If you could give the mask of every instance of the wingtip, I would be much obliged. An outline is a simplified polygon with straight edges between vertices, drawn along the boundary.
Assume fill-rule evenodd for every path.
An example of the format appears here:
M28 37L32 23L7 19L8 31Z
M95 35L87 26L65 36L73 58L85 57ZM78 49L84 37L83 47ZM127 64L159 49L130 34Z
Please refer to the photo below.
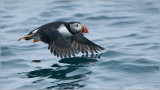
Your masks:
M106 49L102 47L102 50L104 50Z

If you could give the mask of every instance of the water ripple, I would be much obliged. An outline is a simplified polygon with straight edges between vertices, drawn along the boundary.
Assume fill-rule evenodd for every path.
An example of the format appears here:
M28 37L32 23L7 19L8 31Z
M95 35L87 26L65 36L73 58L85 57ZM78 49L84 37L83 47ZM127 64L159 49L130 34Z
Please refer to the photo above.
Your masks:
M124 53L116 51L109 50L111 51L104 52L102 56L105 57L118 57L122 56L129 55L129 54Z
M109 25L112 26L121 26L132 25L140 23L142 21L136 20L129 20L125 21L121 21L115 22Z
M104 68L108 70L112 70L111 69L116 71L119 72L124 71L122 72L131 73L144 73L155 72L159 71L159 68L158 63L157 65L153 65L157 63L156 62L154 64L151 60L143 59L138 59L134 60L134 65L132 61L132 63L130 63L129 59L126 61L127 60L123 61L112 60L104 62L98 64L99 68L102 68L100 69ZM122 58L121 60L123 60Z
M113 20L122 19L126 19L130 17L125 16L120 17L116 16L118 17L113 17L101 15L93 17L90 17L92 16L85 18L88 20Z
M159 46L152 46L150 47L143 49L145 50L159 50Z

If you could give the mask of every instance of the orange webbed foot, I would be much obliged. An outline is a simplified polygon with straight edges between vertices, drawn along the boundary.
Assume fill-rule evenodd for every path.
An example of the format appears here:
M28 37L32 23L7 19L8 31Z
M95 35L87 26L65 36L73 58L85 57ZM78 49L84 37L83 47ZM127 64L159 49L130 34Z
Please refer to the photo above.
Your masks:
M33 40L33 43L38 42L38 40Z

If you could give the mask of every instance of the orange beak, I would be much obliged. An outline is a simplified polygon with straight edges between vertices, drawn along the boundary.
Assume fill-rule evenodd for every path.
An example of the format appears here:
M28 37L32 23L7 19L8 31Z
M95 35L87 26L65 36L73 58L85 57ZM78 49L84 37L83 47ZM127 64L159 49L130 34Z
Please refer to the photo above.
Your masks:
M79 30L83 33L88 33L88 30L86 26L84 25L81 26L83 27Z

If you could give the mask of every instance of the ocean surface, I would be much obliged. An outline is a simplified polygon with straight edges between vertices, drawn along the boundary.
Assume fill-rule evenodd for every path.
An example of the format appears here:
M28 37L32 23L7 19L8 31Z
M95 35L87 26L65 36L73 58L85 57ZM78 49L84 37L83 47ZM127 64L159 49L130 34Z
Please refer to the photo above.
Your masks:
M120 0L116 1L98 1L93 0L83 1L14 1L7 1L3 0L1 3L1 90L42 90L46 89L53 90L73 89L84 90L102 90L117 89L121 90L126 89L143 89L147 90L152 89L160 89L159 66L159 31L160 27L159 6L159 0L145 0L129 1L125 0L121 1ZM69 58L58 58L49 52L48 45L41 42L33 43L33 41L24 41L26 40L16 41L21 37L26 35L32 30L40 26L53 21L78 21L85 25L88 29L89 33L85 34L85 38L86 37L95 43L105 48L105 50L101 52L87 55L79 54L75 57Z

